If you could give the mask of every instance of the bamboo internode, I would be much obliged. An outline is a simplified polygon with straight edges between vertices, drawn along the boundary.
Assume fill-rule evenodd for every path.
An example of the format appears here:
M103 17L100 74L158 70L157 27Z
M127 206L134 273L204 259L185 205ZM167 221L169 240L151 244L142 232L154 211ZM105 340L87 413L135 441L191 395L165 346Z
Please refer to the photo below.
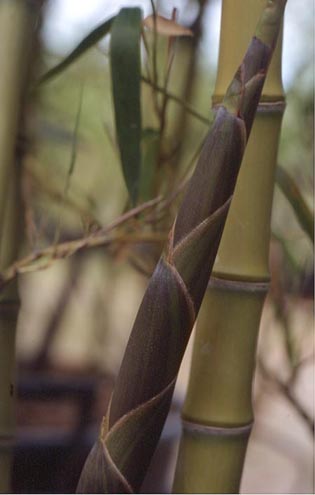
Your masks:
M238 493L250 429L253 421L252 400L252 380L255 367L255 351L261 314L269 283L268 257L269 253L270 222L276 161L282 116L285 104L281 78L281 35L278 41L261 97L251 135L243 160L235 191L207 292L199 315L193 353L188 391L183 410L184 425L174 484L174 492ZM214 107L222 101L225 90L266 2L262 0L223 0L218 74L213 99ZM187 421L199 425L201 429L186 430ZM215 435L216 428L224 428L224 436ZM205 434L205 428L213 429L213 434ZM262 35L268 40L269 33L267 28ZM269 1L269 5L277 3Z
M23 216L20 202L19 167L16 150L16 143L22 108L35 28L38 17L40 2L13 0L1 0L0 5L0 31L1 35L0 54L1 67L0 84L0 225L1 232L0 245L0 270L3 270L16 259L19 243L21 220ZM0 291L0 492L10 492L10 470L14 433L15 417L14 413L15 335L19 304L19 299L16 281L13 281Z

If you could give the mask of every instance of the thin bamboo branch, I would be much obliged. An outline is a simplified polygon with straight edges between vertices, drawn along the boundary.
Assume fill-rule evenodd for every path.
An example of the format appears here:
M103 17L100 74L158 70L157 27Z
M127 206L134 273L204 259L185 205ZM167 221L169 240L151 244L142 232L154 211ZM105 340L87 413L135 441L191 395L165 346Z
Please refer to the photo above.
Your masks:
M309 429L311 434L314 436L314 418L310 417L303 407L297 399L292 391L290 383L285 383L266 367L264 361L260 358L257 362L259 371L260 371L264 379L268 381L272 384L276 386L286 399L293 407L305 423Z
M286 197L290 203L302 228L308 236L310 240L314 243L314 213L310 209L307 204L301 192L296 183L286 170L280 165L278 165L277 170L276 177L277 183L283 193Z
M99 228L102 226L99 218L99 214L94 199L80 189L77 185L73 183L70 191L66 198L62 192L63 178L60 174L56 173L55 177L47 181L47 174L43 171L40 163L32 160L31 164L25 163L23 167L23 180L26 185L26 194L25 201L32 207L33 203L36 204L36 200L40 201L49 199L53 202L58 202L63 201L66 208L70 209L88 223ZM28 201L30 197L27 190L28 186L32 193L32 201Z
M167 91L162 87L155 83L145 76L142 76L141 79L144 83L149 85L156 91L164 95L169 99L172 100L180 105L184 108L186 112L193 116L208 126L211 122L211 120L201 114L185 102L179 97L171 92Z
M7 284L15 279L17 275L31 272L48 268L53 262L67 258L83 250L93 248L117 244L148 243L164 242L166 238L166 234L154 233L131 233L111 234L107 233L95 233L87 237L50 246L46 248L40 249L15 262L0 273L0 290L7 286Z

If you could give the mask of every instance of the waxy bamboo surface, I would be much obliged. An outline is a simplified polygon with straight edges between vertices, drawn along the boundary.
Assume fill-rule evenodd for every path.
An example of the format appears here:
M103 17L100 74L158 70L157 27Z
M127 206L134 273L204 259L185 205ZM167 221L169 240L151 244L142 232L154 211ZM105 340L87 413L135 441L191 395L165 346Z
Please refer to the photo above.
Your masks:
M253 422L252 397L252 383L255 366L255 353L261 314L269 283L268 261L270 234L270 222L277 154L284 103L284 98L281 77L281 35L276 47L260 101L252 131L244 157L232 202L210 281L197 324L188 390L183 410L183 430L174 483L174 492L236 493L239 489L246 449ZM258 17L265 6L265 0L223 0L219 62L218 72L213 102L215 106L219 104L239 58L250 38Z

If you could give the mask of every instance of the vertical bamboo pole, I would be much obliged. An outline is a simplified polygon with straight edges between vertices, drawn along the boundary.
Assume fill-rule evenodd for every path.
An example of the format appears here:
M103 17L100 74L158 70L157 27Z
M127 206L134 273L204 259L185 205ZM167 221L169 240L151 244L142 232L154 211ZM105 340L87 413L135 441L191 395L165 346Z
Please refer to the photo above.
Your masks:
M197 324L188 390L183 410L183 432L180 445L174 484L174 492L191 493L238 493L248 440L253 422L253 414L251 400L252 379L255 366L255 351L261 313L269 282L268 260L271 212L277 151L282 117L285 105L281 77L281 40L280 36L267 77L255 122L244 157L235 192L208 289ZM244 53L266 0L223 0L218 74L213 99L214 106L220 102L230 79Z
M17 255L21 219L23 215L20 205L19 194L19 173L18 160L16 155L17 135L21 114L22 101L30 59L33 37L37 19L35 14L40 6L40 0L0 0L0 69L0 184L0 269L4 269L8 265L14 261ZM19 303L17 285L15 281L7 286L0 294L0 492L8 492L10 488L10 473L11 455L14 432L14 362L15 332Z
M7 492L10 488L10 475L11 453L14 436L14 363L15 331L19 306L18 290L16 281L5 288L0 295L0 492ZM19 200L17 188L11 175L11 182L10 186L4 224L2 230L3 235L1 238L1 264L5 262L13 261L13 257L17 250L19 230L18 226Z

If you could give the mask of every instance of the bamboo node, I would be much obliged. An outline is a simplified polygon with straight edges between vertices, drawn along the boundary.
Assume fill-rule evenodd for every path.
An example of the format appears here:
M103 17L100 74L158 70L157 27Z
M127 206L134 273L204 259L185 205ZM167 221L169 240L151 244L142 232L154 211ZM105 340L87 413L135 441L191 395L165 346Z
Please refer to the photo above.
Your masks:
M214 436L238 436L249 435L251 431L253 426L253 422L244 425L238 426L232 426L222 427L199 424L182 418L182 426L184 430L190 433L195 434Z
M260 293L262 292L267 293L269 289L270 285L270 281L260 282L247 281L235 280L231 280L214 277L212 276L209 281L208 285L208 289L214 288L223 290L236 291L241 291L255 293Z

